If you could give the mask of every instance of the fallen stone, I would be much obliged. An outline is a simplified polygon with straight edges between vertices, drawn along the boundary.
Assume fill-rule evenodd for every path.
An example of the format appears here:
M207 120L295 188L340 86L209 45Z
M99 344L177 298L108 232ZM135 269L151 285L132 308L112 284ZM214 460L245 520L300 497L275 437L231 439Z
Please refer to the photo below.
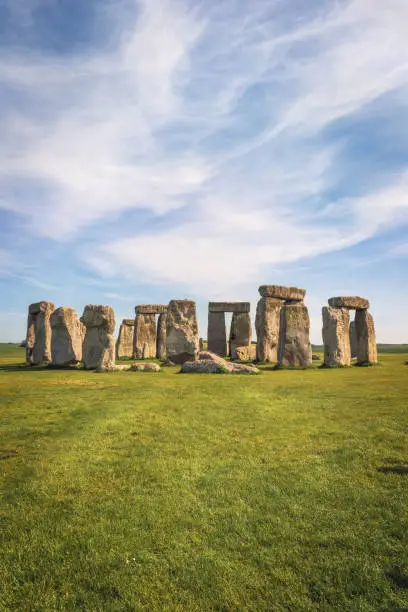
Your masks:
M279 339L278 356L278 364L282 367L307 367L311 365L312 360L311 356L312 354L309 334L310 330L310 321L307 308L303 303L285 305L281 310Z
M280 312L284 302L275 298L263 297L258 301L256 315L255 326L257 335L256 354L256 359L262 362L275 363L278 359L279 329L280 329Z
M79 320L77 313L73 308L67 307L60 307L53 312L50 317L50 323L52 331L51 344L52 365L63 367L75 365L82 360L82 346L85 333L85 329L83 325Z
M248 346L241 346L235 347L236 360L237 359L241 361L252 361L256 359L256 346L252 344Z
M208 316L208 323L207 342L209 350L219 355L227 355L227 337L225 317L225 312L215 312L209 311Z
M101 363L96 369L97 372L102 372L123 371L128 371L132 368L131 367L128 363L128 365L124 364L112 364L105 366Z
M156 357L162 361L166 360L166 339L167 331L166 333L167 325L167 310L166 313L161 313L158 318L157 329L157 334Z
M198 327L196 313L196 305L194 301L188 300L173 300L169 303L167 315L167 327L166 350L167 359L175 363L179 364L196 359L199 349Z
M259 287L259 292L262 298L272 298L284 300L290 300L295 302L303 300L306 294L306 290L301 288L283 286L273 285L263 285Z
M187 361L183 363L180 372L183 373L210 373L221 374L230 372L229 368L211 359L212 360L207 360Z
M116 359L125 358L131 358L133 354L134 337L135 321L134 319L123 319L121 325L119 329L118 337L116 343Z
M355 317L355 325L357 344L357 364L366 364L364 363L374 364L378 362L376 339L373 317L368 310L357 310Z
M324 347L324 366L329 367L349 366L351 362L351 357L349 331L349 310L345 308L341 309L337 308L323 307L322 311L323 323L323 327L322 331Z
M106 369L115 364L115 341L113 336L115 325L115 316L112 307L100 305L87 305L80 320L85 326L86 330L83 345L82 358L85 369L95 369L97 368Z
M226 360L217 354L213 352L208 350L203 350L205 351L200 351L198 355L198 360L213 361L214 361L219 364L227 366L228 362Z
M249 313L233 313L231 322L229 342L230 346L230 353L231 359L239 359L235 348L244 346L251 347L252 331L251 321Z
M357 296L344 296L340 297L333 297L328 300L329 306L333 308L343 308L360 310L364 310L369 309L370 304L368 300Z
M147 314L137 313L136 318L134 337L134 344L133 357L136 359L156 358L156 344L157 340L156 333L156 314Z
M256 367L249 364L230 363L231 370L230 368L231 373L236 374L234 373L241 374L259 374L260 370Z
M227 312L236 313L250 313L250 302L209 302L209 313L223 313Z
M145 371L158 372L162 369L160 367L157 363L147 362L145 363L139 363L133 364L130 368L130 370L135 371Z
M135 306L135 310L136 314L165 314L167 311L168 307L167 305L157 304L145 304L141 305L137 305Z

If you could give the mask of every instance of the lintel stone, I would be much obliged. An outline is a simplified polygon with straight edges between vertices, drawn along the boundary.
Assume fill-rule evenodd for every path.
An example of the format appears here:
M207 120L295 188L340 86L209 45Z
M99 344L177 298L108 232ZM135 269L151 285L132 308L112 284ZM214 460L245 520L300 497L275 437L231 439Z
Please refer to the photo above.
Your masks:
M136 314L162 314L167 312L168 305L156 304L143 304L141 305L137 305L135 306L135 310Z
M296 302L300 302L305 298L306 290L301 288L285 286L269 285L261 285L258 290L261 296L266 297L284 300L288 300Z
M370 305L368 300L364 298L357 296L342 296L340 297L333 297L328 300L329 306L333 308L343 308L359 310L365 310L369 309Z
M209 312L216 313L224 312L239 313L250 313L250 302L209 302Z

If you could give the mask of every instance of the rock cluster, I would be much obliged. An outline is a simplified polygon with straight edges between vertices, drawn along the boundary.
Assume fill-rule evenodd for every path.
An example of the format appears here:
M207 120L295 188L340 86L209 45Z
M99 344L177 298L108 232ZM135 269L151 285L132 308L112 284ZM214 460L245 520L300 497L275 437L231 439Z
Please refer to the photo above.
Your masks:
M221 356L225 356L229 355L234 359L238 359L237 350L238 347L251 347L252 329L250 317L250 302L209 302L208 315L208 333L207 338L209 350ZM226 311L233 313L231 323L229 337L229 342L227 342L227 334L225 316Z
M377 363L377 351L374 324L372 316L368 311L369 303L367 299L356 296L347 296L343 297L336 297L328 299L329 307L322 308L323 321L324 365L328 367L350 366L352 356L357 358L357 364L370 363ZM356 309L355 320L350 323L349 311Z
M152 358L156 357L164 360L166 357L166 338L167 316L167 305L153 304L145 304L143 305L136 305L135 310L136 314L133 347L133 358L140 359ZM157 323L156 321L156 315L159 315Z

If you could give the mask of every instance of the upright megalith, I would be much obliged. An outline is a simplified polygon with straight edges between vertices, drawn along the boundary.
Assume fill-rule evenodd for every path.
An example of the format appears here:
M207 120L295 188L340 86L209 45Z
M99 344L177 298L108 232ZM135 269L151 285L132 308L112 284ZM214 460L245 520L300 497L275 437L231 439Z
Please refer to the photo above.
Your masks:
M328 367L348 366L351 362L351 356L349 330L349 321L350 317L348 308L339 308L323 307L322 311L323 321L323 327L322 331L324 347L324 365Z
M116 343L116 359L125 358L131 358L133 354L134 335L135 325L135 319L123 319L119 329L119 331Z
M26 353L27 361L35 366L43 363L49 363L51 360L51 334L50 317L55 308L53 303L45 301L31 304L29 307L27 331L26 344Z
M167 318L167 312L164 312L158 315L157 330L156 357L163 361L167 359L166 352L166 340Z
M207 342L208 350L220 356L226 356L228 351L227 342L227 336L225 315L225 311L217 312L208 311L208 321Z
M283 304L282 300L270 297L261 297L257 305L255 324L257 337L256 354L257 361L266 362L276 362L278 359L278 352L280 321L280 314Z
M134 346L133 357L136 359L156 358L156 314L146 314L137 312L135 321L134 342Z
M354 321L350 321L349 332L349 336L351 353L351 357L352 359L357 357L357 341L356 334L355 321L353 320Z
M86 331L83 346L83 361L85 369L95 369L101 367L108 369L115 365L115 341L113 336L115 327L115 315L112 307L101 305L87 305L80 320L85 325Z
M302 301L295 303L286 303L281 310L280 321L278 356L278 362L281 367L307 367L311 365L312 359L312 354L310 340L310 321L307 307Z
M252 329L250 315L248 312L234 312L232 316L229 339L231 359L239 359L239 355L236 351L236 347L248 347L251 345L252 335Z
M368 310L357 310L355 317L355 324L357 348L357 364L363 364L368 363L373 364L377 363L378 359L377 351L376 338L373 318Z
M60 307L51 314L50 323L52 331L51 344L52 364L56 366L67 366L74 365L82 360L82 348L84 333L84 328L78 317L77 313L73 308L67 307Z
M187 361L196 360L199 349L199 345L198 328L195 302L190 300L171 300L168 306L167 316L166 339L166 353L167 359L177 364L181 364Z

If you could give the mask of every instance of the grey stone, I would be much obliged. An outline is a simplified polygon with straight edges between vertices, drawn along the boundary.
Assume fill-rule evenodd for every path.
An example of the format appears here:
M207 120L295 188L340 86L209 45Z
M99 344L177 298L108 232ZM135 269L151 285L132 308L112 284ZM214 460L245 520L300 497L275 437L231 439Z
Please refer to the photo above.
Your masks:
M147 362L145 363L139 363L133 364L130 368L130 370L135 371L144 371L159 372L161 369L158 363Z
M167 310L166 313L161 313L158 318L157 329L157 340L156 357L164 362L166 359L166 346L167 324Z
M323 307L322 311L323 321L323 327L322 331L324 347L324 364L328 367L348 366L351 362L351 357L349 333L349 310L344 308L343 309Z
M312 359L312 354L309 334L310 330L310 321L307 307L302 303L285 305L281 310L279 339L278 356L278 363L283 367L307 367L311 365Z
M367 299L356 296L343 296L341 297L333 297L328 300L329 306L335 308L343 308L361 310L369 309L370 304Z
M136 359L156 358L156 343L157 339L156 332L156 314L145 314L137 313L136 318L134 337L134 346L133 357Z
M216 313L226 312L237 313L250 313L250 302L209 302L209 312Z
M371 314L368 310L357 310L355 317L355 324L357 344L357 363L368 363L375 364L378 360L376 338L373 318Z
M236 346L234 350L235 351L236 359L243 361L252 361L256 359L256 345L252 344L245 346Z
M237 359L236 347L251 346L252 330L251 321L249 313L233 313L231 322L229 342L230 344L230 355L232 359Z
M256 357L257 361L273 363L278 361L279 328L280 330L280 312L283 305L282 300L265 297L258 300L255 324L257 336Z
M27 342L26 353L27 361L34 365L38 365L51 362L51 334L50 317L55 308L53 303L45 301L29 305L29 312L27 330Z
M272 285L263 285L258 288L261 297L268 298L272 298L284 300L289 300L293 302L297 302L303 300L306 294L306 290L301 288L284 286Z
M173 362L179 364L196 359L199 349L198 327L196 313L196 305L194 301L188 300L173 300L169 303L167 315L167 327L166 350L167 358Z
M26 354L26 362L32 364L33 360L33 352L35 341L35 321L36 315L32 314L28 314L27 327L26 338L25 342Z
M86 331L83 346L82 360L86 369L94 369L98 368L103 370L108 368L115 364L115 342L113 334L115 327L115 316L112 307L101 305L87 305L80 320L86 326Z
M131 358L133 354L134 337L135 323L135 319L123 319L119 331L116 343L116 359L125 358Z
M354 321L350 321L349 332L351 355L352 359L357 357L357 352L358 348L357 345L357 341L355 325L355 321L353 320Z
M50 323L52 331L51 344L52 365L62 367L76 364L82 360L82 346L85 333L85 329L83 325L79 320L77 313L73 308L67 307L60 307L51 314Z
M207 343L209 351L213 352L219 355L227 355L227 338L225 318L225 312L213 312L209 311L208 316L208 322Z

